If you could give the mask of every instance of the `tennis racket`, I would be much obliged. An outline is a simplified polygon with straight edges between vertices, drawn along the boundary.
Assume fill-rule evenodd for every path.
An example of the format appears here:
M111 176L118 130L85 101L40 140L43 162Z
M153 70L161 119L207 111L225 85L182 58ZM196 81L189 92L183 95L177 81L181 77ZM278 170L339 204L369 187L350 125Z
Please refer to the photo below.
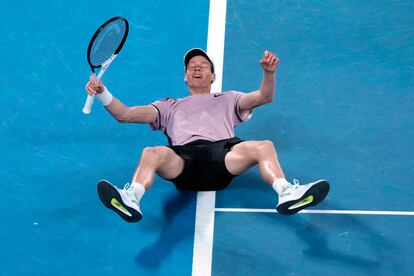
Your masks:
M124 18L119 16L110 19L107 21L95 32L90 41L87 52L87 59L92 71L92 73L95 77L95 69L102 68L96 78L99 81L109 66L117 56L124 44L128 35L129 27L128 21ZM93 96L88 95L83 108L83 113L90 114L94 98Z

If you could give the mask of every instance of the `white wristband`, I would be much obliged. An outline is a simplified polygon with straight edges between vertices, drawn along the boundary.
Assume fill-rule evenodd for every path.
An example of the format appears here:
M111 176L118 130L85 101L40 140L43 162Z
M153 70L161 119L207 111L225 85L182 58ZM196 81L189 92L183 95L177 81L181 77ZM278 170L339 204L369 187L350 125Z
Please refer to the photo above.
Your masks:
M108 91L106 87L105 87L104 91L100 94L96 95L96 98L100 101L103 106L106 106L110 104L113 98L112 94Z

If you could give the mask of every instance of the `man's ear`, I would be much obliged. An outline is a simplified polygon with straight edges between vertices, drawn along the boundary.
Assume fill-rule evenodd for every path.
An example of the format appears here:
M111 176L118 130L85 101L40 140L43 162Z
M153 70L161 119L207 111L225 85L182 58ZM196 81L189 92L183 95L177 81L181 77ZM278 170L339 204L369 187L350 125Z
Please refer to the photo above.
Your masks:
M215 72L214 74L213 72L212 77L211 84L214 83L214 82L216 78Z

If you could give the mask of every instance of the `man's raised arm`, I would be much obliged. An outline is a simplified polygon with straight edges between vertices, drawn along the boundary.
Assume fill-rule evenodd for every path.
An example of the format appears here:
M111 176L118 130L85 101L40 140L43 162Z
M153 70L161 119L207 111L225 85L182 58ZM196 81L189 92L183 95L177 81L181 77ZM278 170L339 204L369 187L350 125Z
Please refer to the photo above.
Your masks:
M263 70L263 78L259 89L255 91L242 95L239 101L239 108L242 112L247 110L251 110L256 107L264 104L269 103L274 99L275 91L276 78L275 74L279 63L278 57L273 53L269 51L265 51L261 60L260 59L260 64Z
M94 95L103 105L106 109L114 118L120 122L135 123L150 123L155 122L158 116L158 112L155 107L150 105L129 107L126 106L112 95L103 84L101 81L97 81L92 75L86 85L86 90L89 95Z

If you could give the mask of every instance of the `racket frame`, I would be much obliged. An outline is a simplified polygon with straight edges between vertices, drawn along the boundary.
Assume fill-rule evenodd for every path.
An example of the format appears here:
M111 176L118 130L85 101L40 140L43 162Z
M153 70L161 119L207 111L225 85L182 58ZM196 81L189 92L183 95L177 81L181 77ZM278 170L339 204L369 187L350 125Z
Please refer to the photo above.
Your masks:
M91 39L88 46L87 55L87 59L92 71L92 75L95 76L95 69L101 68L100 72L97 74L99 75L94 78L98 81L101 79L106 70L116 57L122 48L125 42L129 32L129 24L126 18L120 16L116 16L108 20L97 29ZM120 43L117 48L114 52L106 61L101 64L97 65L92 64L90 57L91 51L96 38L101 32L103 30L110 24L117 20L121 20L125 22L125 32L123 37ZM84 114L90 114L92 109L93 101L95 96L88 95L82 110Z

